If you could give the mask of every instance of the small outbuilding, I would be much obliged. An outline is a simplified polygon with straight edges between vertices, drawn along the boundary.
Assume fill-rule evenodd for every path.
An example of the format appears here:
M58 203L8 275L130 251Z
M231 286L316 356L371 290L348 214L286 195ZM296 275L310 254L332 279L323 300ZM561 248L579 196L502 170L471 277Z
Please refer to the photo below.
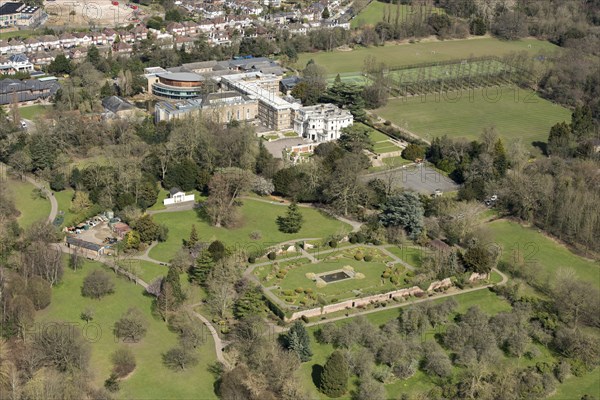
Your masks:
M79 239L71 236L67 236L66 241L67 247L72 248L77 248L81 249L85 253L90 256L100 256L104 254L105 250L105 246L95 243Z
M169 191L169 198L163 199L163 204L166 206L171 205L188 202L195 202L195 194L187 195L182 189L175 187Z

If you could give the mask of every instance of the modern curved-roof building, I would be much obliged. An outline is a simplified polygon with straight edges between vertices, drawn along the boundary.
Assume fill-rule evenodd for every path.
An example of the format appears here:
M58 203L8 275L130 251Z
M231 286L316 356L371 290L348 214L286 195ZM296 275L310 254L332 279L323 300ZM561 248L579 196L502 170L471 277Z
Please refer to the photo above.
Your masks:
M160 69L160 71L146 75L148 82L148 90L153 94L160 97L179 100L195 98L199 97L202 93L202 89L204 78L198 74L190 72L168 72Z

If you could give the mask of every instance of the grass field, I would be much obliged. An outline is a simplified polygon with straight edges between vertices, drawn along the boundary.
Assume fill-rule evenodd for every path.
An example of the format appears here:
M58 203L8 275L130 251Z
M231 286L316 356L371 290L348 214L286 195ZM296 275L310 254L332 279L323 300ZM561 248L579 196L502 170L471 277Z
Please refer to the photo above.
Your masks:
M529 262L535 262L540 268L539 274L541 279L554 276L560 268L572 268L579 278L600 287L600 264L591 261L578 256L569 251L566 247L556 242L534 229L521 226L517 223L505 220L497 220L486 225L492 230L495 240L502 248L502 258L511 262L519 253L521 258Z
M103 268L99 263L86 262L84 268L76 272L66 268L63 282L53 289L51 306L38 313L37 322L64 321L77 324L88 337L92 348L90 364L94 384L100 387L109 375L112 367L110 357L117 347L125 345L116 341L112 334L113 323L130 307L137 307L142 311L148 322L148 330L146 335L139 343L127 344L135 354L137 366L131 376L121 382L121 390L117 393L117 398L152 399L198 398L199 394L208 399L216 398L213 389L214 378L207 368L216 361L212 339L209 334L205 335L206 341L201 347L198 353L200 361L198 365L181 372L175 372L162 365L161 354L177 344L177 335L169 330L163 321L151 315L151 307L152 299L142 293L142 288L113 275L116 292L100 300L94 300L82 297L80 292L83 279L91 270ZM95 312L93 328L85 329L79 315L87 307L91 307Z
M166 276L168 272L168 267L147 261L135 259L129 259L121 262L121 266L125 269L131 272L140 278L147 283L151 283L157 278L162 276Z
M435 137L446 135L457 138L477 139L484 129L494 126L499 134L505 141L520 138L526 143L532 143L536 141L546 142L550 128L556 123L570 120L570 111L541 98L531 91L510 87L491 88L449 93L442 96L431 95L390 100L386 106L375 111L380 116L429 140Z
M21 213L17 220L20 226L24 228L28 227L34 222L48 217L51 208L50 201L34 195L34 191L35 187L30 183L26 181L22 181L15 179L9 178L7 182L8 187L16 207Z
M20 107L19 112L20 116L25 119L32 120L36 119L36 118L44 115L48 110L52 108L52 106L46 105L31 105L33 106Z
M393 22L396 18L397 8L396 4L384 3L377 1L371 1L366 7L361 10L357 16L352 19L351 24L351 28L358 28L364 25L375 25L383 20L384 12L389 13ZM443 13L442 9L434 7L413 7L409 5L400 5L399 12L400 10L399 19L402 22L406 22L412 15L416 16L421 15L425 20L429 15Z
M169 261L175 254L182 244L182 240L188 238L190 233L192 224L195 224L201 241L207 242L219 239L229 246L243 247L259 249L296 238L320 238L335 234L349 231L351 227L333 218L328 217L313 209L302 207L300 209L304 217L304 223L300 232L293 234L286 234L279 231L276 222L277 216L284 215L287 207L277 204L271 204L257 200L249 199L244 199L242 207L238 210L242 218L240 227L230 229L213 227L208 222L197 215L196 211L187 211L155 214L154 218L157 223L165 223L169 228L168 240L155 246L150 252L150 257L163 261ZM250 234L256 231L260 232L262 238L258 240L250 240Z
M380 62L384 62L390 67L397 67L430 62L465 59L470 57L501 56L514 52L527 51L533 55L539 53L548 54L560 49L551 43L534 39L525 39L517 41L502 41L492 38L476 38L478 39L456 40L446 41L397 44L388 44L379 47L357 48L351 51L342 51L307 53L300 54L299 59L295 66L300 69L304 68L307 62L312 59L317 64L325 69L328 74L334 76L338 73L355 73L361 71L366 57L373 56Z
M551 400L579 399L586 395L591 395L596 397L600 396L600 367L598 367L591 372L586 374L581 377L571 376L562 384L558 385L556 392L548 398ZM589 397L592 399L595 397Z
M75 221L76 216L68 210L71 208L72 200L74 193L74 189L69 188L59 192L54 192L54 196L57 200L59 213L62 211L64 216L64 220L62 226L68 226L82 221Z

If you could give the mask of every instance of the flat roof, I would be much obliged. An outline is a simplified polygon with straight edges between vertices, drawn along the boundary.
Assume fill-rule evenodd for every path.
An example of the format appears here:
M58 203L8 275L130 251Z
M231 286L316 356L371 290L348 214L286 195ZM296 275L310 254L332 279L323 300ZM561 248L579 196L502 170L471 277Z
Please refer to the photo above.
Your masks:
M205 80L201 75L195 73L189 72L167 72L165 73L160 73L156 74L159 78L163 78L176 81L189 82L196 82Z

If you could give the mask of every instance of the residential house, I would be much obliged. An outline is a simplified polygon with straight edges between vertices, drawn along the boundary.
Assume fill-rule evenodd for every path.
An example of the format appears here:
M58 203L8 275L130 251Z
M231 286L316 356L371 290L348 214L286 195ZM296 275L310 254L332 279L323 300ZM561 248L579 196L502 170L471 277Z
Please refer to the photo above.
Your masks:
M0 81L0 105L6 105L16 103L21 105L40 101L44 101L56 94L61 85L55 81L47 81L45 82L34 79L25 80L5 79Z
M27 56L21 53L22 54L15 54L5 58L0 57L0 74L4 74L11 75L16 73L25 72L25 73L34 71L34 66L30 61Z
M295 114L294 123L294 131L303 137L318 142L325 142L339 139L342 129L353 124L353 116L349 111L344 110L333 104L320 104L313 106L307 106L303 107Z

